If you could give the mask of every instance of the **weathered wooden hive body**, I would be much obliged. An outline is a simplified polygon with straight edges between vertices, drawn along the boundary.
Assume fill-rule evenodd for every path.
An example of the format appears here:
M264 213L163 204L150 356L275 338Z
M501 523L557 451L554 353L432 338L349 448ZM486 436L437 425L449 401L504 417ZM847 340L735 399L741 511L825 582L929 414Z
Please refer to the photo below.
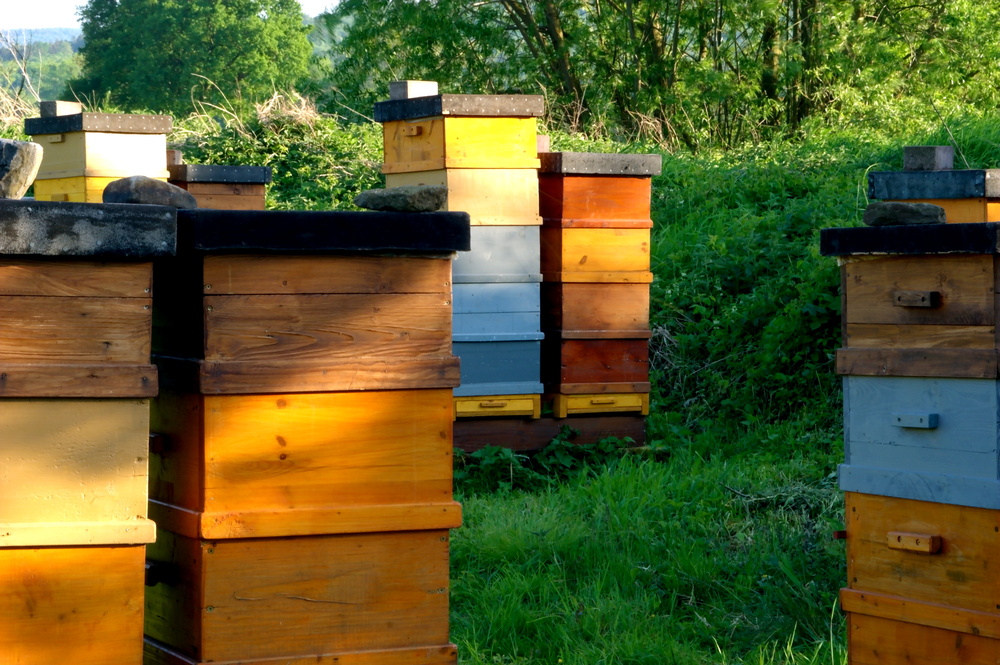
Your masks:
M540 257L537 177L536 118L543 113L543 98L537 96L436 95L394 98L375 105L375 119L383 124L386 185L444 185L448 188L446 209L469 212L471 224L471 252L460 256L454 264L454 353L461 358L461 384L455 391L455 410L457 417L507 416L539 417L541 396Z
M132 176L144 176L165 181L168 177L166 162L166 136L172 128L172 117L160 115L112 114L79 112L67 115L49 115L25 120L25 133L32 136L33 141L43 146L42 162L34 184L34 199L43 201L102 202L104 188L114 180Z
M272 176L270 167L176 164L167 164L169 176L168 182L184 189L194 196L200 209L247 210L265 210L265 185L271 182Z
M100 205L4 200L0 202L0 398L0 457L4 458L0 484L0 613L4 618L0 649L4 661L28 665L70 662L84 665L139 664L142 658L143 588L146 544L155 540L155 525L147 516L149 399L157 393L157 372L150 360L153 258L175 251L175 210L153 206Z
M155 304L154 357L161 370L163 389L154 404L150 511L161 533L150 549L150 586L146 598L147 663L286 663L290 662L455 663L455 648L448 643L448 530L460 525L460 508L451 497L453 388L459 381L458 361L451 353L451 263L454 252L469 249L468 216L462 213L293 213L196 210L179 212L180 245L178 258L157 263L156 278L162 289Z
M844 376L845 412L845 462L840 469L840 486L846 494L848 585L841 594L843 608L849 613L850 663L994 663L1000 658L1000 601L995 570L1000 566L1000 387L997 295L1000 282L1000 224L985 223L836 229L822 231L822 252L840 259L843 306L843 348L837 352L837 372Z

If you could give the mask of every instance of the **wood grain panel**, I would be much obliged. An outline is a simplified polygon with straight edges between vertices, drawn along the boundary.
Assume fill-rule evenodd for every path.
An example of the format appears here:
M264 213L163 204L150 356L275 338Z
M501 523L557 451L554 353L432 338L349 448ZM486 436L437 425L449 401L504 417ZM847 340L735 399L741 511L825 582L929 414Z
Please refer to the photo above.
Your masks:
M543 226L541 230L541 269L549 282L549 274L570 272L588 274L610 272L646 272L650 270L649 246L651 233L648 229L588 228L556 228Z
M212 255L203 259L204 294L208 295L219 294L380 294L431 293L448 295L451 288L451 263L450 259L430 258L367 256L284 256Z
M836 372L842 375L869 376L949 377L970 378L996 378L998 374L997 354L996 350L970 349L887 349L883 348L863 349L846 348L836 350Z
M157 367L150 365L81 364L23 364L0 362L0 397L62 397L77 398L100 397L153 397L158 390Z
M997 554L1000 543L1000 511L869 495L846 492L848 579L850 588L860 591L881 593L981 612L995 612L1000 601L1000 559ZM929 555L888 548L886 540L890 530L931 534L942 537L939 554Z
M952 665L959 663L966 665L992 665L1000 660L1000 641L980 636L959 633L935 628L852 613L848 618L849 660L852 665Z
M448 192L444 210L468 212L472 226L491 225L540 225L538 198L538 178L536 169L514 169L478 168L474 169L456 169L386 174L386 187L413 185L446 185Z
M897 596L857 591L845 588L840 590L840 600L843 611L942 629L987 637L991 639L1000 639L1000 612L981 612L929 603L920 602Z
M457 648L452 644L446 645L373 651L339 652L298 657L281 657L272 659L248 661L228 661L224 664L213 660L211 665L457 665ZM170 649L163 644L147 638L145 642L144 657L144 665L209 665L209 662L197 662Z
M334 513L347 507L434 504L451 507L452 435L452 399L450 390L424 390L310 394L197 396L167 394L154 403L153 427L164 433L167 439L151 457L151 498L191 510L228 515L243 515L242 521L268 519L285 528L281 535L295 534L298 523L293 514L276 514L283 511L327 511L330 528L336 521ZM374 530L386 526L369 522ZM247 513L261 513L262 517L252 518Z
M42 140L44 151L38 177L45 179L83 176L105 178L119 178L140 175L166 180L169 175L166 168L166 134L145 134L90 132L69 132L56 135L48 135Z
M150 298L100 298L72 297L58 298L27 296L0 296L0 357L10 363L50 363L55 364L104 362L122 364L145 364L149 362L152 324L151 310L152 302Z
M997 323L994 302L994 272L992 255L927 255L923 256L890 256L858 261L849 261L846 265L847 323L918 324L972 326L993 326ZM941 303L936 307L903 307L894 305L894 294L899 291L937 292Z
M581 176L541 174L539 178L539 194L540 212L546 223L561 227L620 228L651 228L650 210L651 196L651 177L641 177L598 175Z
M489 117L459 117L449 116L385 122L383 126L384 160L382 170L385 174L458 168L506 169L538 169L535 118Z
M166 533L150 550L150 560L174 566L176 574L164 577L147 591L147 635L195 661L231 661L301 657L340 652L375 651L448 644L448 533L441 530L396 533L239 540L198 541Z
M145 542L126 532L130 523L137 533L146 514L149 401L121 399L23 399L7 401L0 410L0 455L5 460L0 478L0 546L39 546L62 540L60 544L121 543ZM116 523L110 528L90 536L86 530L101 522ZM70 536L59 536L59 531L71 532Z
M552 392L571 392L563 388L570 384L614 384L649 383L648 341L631 339L614 340L610 339L589 340L585 339L545 339L542 344L542 379Z
M630 337L636 333L649 330L649 284L639 284L543 283L541 292L542 326L545 331L560 330L564 337L567 331L596 335L604 333L615 333L619 337Z
M226 196L247 197L251 198L258 197L262 199L265 195L265 185L261 183L208 182L191 182L170 180L170 183L180 187L197 197L204 196Z
M637 445L645 445L645 418L640 415L620 415L585 415L559 419L547 416L537 419L515 418L465 418L457 420L454 425L455 446L467 452L473 452L487 446L505 447L518 451L530 451L543 449L566 428L570 431L570 441L577 443L594 443L609 437L629 438Z
M148 262L106 262L82 260L53 260L35 259L19 257L0 257L0 296L31 296L129 298L149 299L152 289L152 264Z
M449 354L451 332L451 301L437 294L384 294L375 298L365 295L211 296L205 298L206 320L205 361L283 362L314 361L328 363L351 360L361 357L402 359Z
M0 613L4 620L0 635L0 652L5 662L21 665L51 665L55 663L72 663L76 665L140 665L142 661L144 546L122 547L50 548L40 549L18 548L0 549Z
M846 326L847 346L854 348L941 348L986 350L995 348L996 326L905 325L893 324L849 324Z

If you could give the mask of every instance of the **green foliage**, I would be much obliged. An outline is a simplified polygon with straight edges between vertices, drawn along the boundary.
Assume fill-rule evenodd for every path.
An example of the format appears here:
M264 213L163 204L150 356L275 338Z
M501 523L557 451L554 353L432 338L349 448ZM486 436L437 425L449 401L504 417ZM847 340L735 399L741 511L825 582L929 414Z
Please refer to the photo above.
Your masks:
M33 33L25 31L21 34L0 33L0 85L11 94L35 101L42 99L57 99L68 80L80 75L81 59L70 41L62 40L47 42L35 41Z
M159 112L187 113L193 109L195 100L239 105L270 97L275 90L287 90L299 84L307 71L311 47L306 36L308 29L302 22L301 8L296 0L91 0L80 10L84 39L82 76L69 84L69 96L88 97L110 93L112 101L131 109L155 109Z
M176 123L169 142L183 152L185 162L193 164L250 165L271 167L274 181L267 189L266 203L269 210L311 210L356 209L352 200L361 191L385 186L379 168L381 161L381 129L375 124L345 124L335 117L318 115L309 102L300 97L278 95L266 103L257 105L253 113L239 113L219 107L202 107L202 111Z

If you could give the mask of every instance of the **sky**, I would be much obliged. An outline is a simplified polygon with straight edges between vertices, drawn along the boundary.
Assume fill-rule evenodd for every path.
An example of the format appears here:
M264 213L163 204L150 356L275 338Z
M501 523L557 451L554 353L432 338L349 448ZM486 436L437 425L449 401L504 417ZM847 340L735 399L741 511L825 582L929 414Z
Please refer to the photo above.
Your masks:
M85 0L32 0L28 3L17 0L0 0L0 30L55 28L69 28L78 27L77 7L85 4ZM299 0L305 15L315 16L334 4L336 0Z

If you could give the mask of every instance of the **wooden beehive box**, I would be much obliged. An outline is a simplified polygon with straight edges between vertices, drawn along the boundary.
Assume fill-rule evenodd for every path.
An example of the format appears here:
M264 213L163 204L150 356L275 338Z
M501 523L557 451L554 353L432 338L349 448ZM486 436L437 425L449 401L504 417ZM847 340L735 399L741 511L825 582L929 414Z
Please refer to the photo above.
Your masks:
M461 213L320 213L181 210L179 223L188 243L183 257L157 267L164 285L157 305L154 345L161 367L171 367L170 376L205 394L223 394L447 388L459 383L458 360L451 355L451 253L468 247L468 217ZM423 253L417 258L399 253Z
M412 185L442 185L447 187L447 197L444 209L468 212L473 226L488 225L540 225L542 221L539 215L538 173L535 168L452 168L432 171L386 173L386 187Z
M578 283L546 282L541 285L541 313L542 329L546 331L560 331L564 337L574 335L589 339L609 338L614 339L634 338L645 339L650 338L649 315L649 284L609 283Z
M115 179L139 175L165 180L168 176L166 165L166 136L172 128L171 116L123 114L76 113L71 115L57 115L25 119L25 132L44 148L42 162L35 180L35 196L37 200L100 202L105 184Z
M515 95L445 95L398 99L375 103L375 120L383 124L384 152L383 172L387 174L450 169L538 169L535 118L543 114L543 98L539 96Z
M555 417L544 416L536 419L520 418L473 418L457 420L454 425L455 446L469 453L487 446L504 447L519 451L531 451L544 449L555 438L568 432L570 441L582 444L592 444L607 438L629 439L636 445L643 446L646 440L645 429L645 418L637 413L604 413ZM638 394L631 397L645 397Z
M546 336L543 346L543 357L542 378L548 391L571 394L613 392L650 392L649 374L648 339L596 339L560 338L555 333Z
M143 649L143 603L145 546L141 545L90 547L0 548L0 614L3 618L3 628L0 632L0 652L3 662L21 665L47 665L63 662L79 665L141 665Z
M456 649L448 643L449 536L446 530L419 531L239 540L200 540L161 531L155 545L149 546L150 568L146 598L147 652L155 663L258 663L275 664L316 662L454 665Z
M651 178L661 173L662 159L659 155L614 154L559 152L555 153L540 153L539 190L540 213L546 225L567 228L625 228L648 229L653 225L650 217L651 197Z
M849 656L851 663L991 663L1000 658L1000 589L995 571L1000 564L1000 513L994 510L847 492L846 498L847 520L848 587L841 591L841 603L849 619Z
M155 434L151 458L150 510L160 527L195 538L244 538L356 532L454 528L461 523L460 507L452 499L452 397L449 389L263 395L227 395L165 394L156 399L152 427Z
M271 182L271 171L270 167L174 164L169 164L167 168L169 173L169 182L189 192L195 197L199 208L234 210L265 210L265 185Z
M931 203L945 209L947 223L975 223L1000 221L1000 170L941 170L935 171L873 172L868 174L869 198L877 200Z

